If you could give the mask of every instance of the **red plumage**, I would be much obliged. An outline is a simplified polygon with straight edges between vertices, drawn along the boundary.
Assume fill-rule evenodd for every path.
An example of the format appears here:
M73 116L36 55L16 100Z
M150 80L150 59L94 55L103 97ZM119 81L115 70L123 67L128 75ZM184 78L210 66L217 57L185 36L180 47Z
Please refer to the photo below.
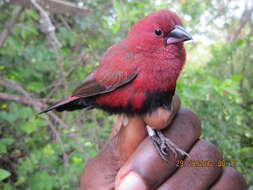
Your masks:
M185 58L186 54L183 45L183 41L190 40L190 35L180 26L181 22L178 16L173 12L166 10L160 10L149 15L138 21L130 30L126 38L110 47L105 53L100 62L100 65L87 77L83 83L74 90L72 97L63 100L45 110L44 112L54 109L57 111L72 110L86 108L100 108L111 113L143 114L152 111L158 107L164 106L169 108L176 84L176 81L185 62Z

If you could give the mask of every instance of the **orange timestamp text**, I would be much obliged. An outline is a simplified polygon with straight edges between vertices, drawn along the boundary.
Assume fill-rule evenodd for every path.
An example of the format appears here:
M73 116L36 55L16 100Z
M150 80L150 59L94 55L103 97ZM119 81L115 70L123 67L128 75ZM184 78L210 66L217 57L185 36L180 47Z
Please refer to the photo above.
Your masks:
M176 160L176 166L179 167L225 167L229 166L232 167L236 167L236 160Z

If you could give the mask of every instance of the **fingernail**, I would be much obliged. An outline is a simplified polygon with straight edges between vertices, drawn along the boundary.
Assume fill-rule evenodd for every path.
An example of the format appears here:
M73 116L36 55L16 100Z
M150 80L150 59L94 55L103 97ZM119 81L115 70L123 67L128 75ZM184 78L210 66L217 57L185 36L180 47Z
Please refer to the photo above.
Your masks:
M116 189L119 190L147 190L147 187L143 180L137 173L132 171L133 172L130 172L122 179L118 188Z
M122 124L125 128L128 124L128 117L126 116L124 116Z

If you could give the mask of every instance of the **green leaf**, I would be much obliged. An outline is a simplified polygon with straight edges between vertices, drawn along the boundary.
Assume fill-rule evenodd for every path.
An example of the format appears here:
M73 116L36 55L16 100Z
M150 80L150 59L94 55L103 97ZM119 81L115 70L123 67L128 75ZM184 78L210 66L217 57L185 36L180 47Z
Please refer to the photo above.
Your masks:
M0 139L0 153L6 153L7 151L7 145L13 144L15 141L14 139L10 138L4 138Z
M73 156L71 159L72 162L76 164L80 164L84 162L82 157Z
M50 156L54 154L55 152L52 146L50 145L52 144L47 144L49 145L46 145L43 149L44 154L48 156Z
M0 153L6 153L7 152L7 148L5 144L0 143Z
M246 153L253 152L253 148L251 147L244 147L240 149L241 154L242 153Z
M120 24L119 23L115 23L111 25L110 28L110 29L113 34L115 34L119 31L120 27Z
M118 0L113 0L113 6L118 16L122 15L123 10L122 12L122 6Z
M235 75L231 76L231 79L236 82L238 82L242 80L243 76L241 75Z
M36 163L34 162L32 162L32 160L28 158L23 160L22 159L19 163L18 168L19 175L20 174L23 176L19 176L18 183L20 183L20 184L24 182L25 181L25 177L34 170L37 169L38 165L36 161Z
M37 129L37 127L34 122L28 121L26 122L24 122L20 124L20 128L25 131L25 132L29 134L33 132Z
M36 172L33 176L32 175L29 181L29 186L30 184L31 189L44 190L49 190L53 189L54 184L55 186L56 181L54 176L50 176L46 171L38 171L40 172Z
M9 177L11 174L9 171L5 170L0 168L0 181L1 181Z
M238 39L236 42L236 46L239 47L244 44L245 40L241 39Z
M18 39L11 36L9 36L7 40L7 41L9 44L16 52L18 54L21 52L22 48L21 47L21 43Z
M2 138L1 140L0 138L0 143L2 143L6 145L9 145L15 142L16 141L12 138Z
M14 188L11 188L13 187L9 184L4 184L4 186L2 190L14 190Z

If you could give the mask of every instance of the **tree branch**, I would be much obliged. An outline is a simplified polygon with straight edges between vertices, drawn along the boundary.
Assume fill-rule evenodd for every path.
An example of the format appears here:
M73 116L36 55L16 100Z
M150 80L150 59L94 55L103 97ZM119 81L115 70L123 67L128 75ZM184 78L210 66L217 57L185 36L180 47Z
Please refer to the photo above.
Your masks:
M88 15L90 11L89 10L87 7L83 6L79 6L73 3L68 2L61 0L39 0L40 5L47 11L51 13L60 14L64 14L68 16L77 16L84 17ZM23 6L29 8L34 8L29 0L10 0L11 3Z
M12 89L14 89L22 94L27 98L30 98L31 100L31 97L27 91L26 93L26 90L19 84L12 81L0 78L0 84L6 87L8 87Z
M252 13L253 9L253 7L252 7L249 9L246 7L244 11L240 20L240 23L238 27L232 35L230 39L230 41L235 41L237 39L245 25L249 22L250 22L250 17Z
M39 100L35 99L34 98L32 102L29 98L23 96L19 96L11 94L5 93L0 93L0 98L1 100L12 101L18 102L25 105L32 106L35 104L42 107L44 104Z
M40 27L42 32L44 32L46 34L48 41L52 47L56 49L56 50L62 46L58 39L57 38L55 34L55 28L48 14L40 5L36 0L30 0L30 1L35 8L39 11L41 17L40 21L41 27Z
M25 97L20 98L12 96L9 96L9 98L13 98L13 101L18 100L22 103L27 103L26 105L32 106L37 112L39 112L43 110L43 108L45 108L49 106L44 102L46 101L41 101L38 99L33 98L32 95L31 95L19 84L9 80L3 79L0 78L0 84L1 84L7 87L14 89L25 96ZM56 122L60 124L60 126L66 129L70 128L64 123L64 121L59 118L56 114L52 112L48 112L47 114ZM23 102L21 102L22 99ZM4 94L3 92L2 94ZM7 98L6 100L8 100Z
M1 49L10 32L12 28L15 24L17 19L24 10L24 7L22 7L18 9L13 15L9 22L9 23L6 24L5 28L2 33L0 37L0 47Z

